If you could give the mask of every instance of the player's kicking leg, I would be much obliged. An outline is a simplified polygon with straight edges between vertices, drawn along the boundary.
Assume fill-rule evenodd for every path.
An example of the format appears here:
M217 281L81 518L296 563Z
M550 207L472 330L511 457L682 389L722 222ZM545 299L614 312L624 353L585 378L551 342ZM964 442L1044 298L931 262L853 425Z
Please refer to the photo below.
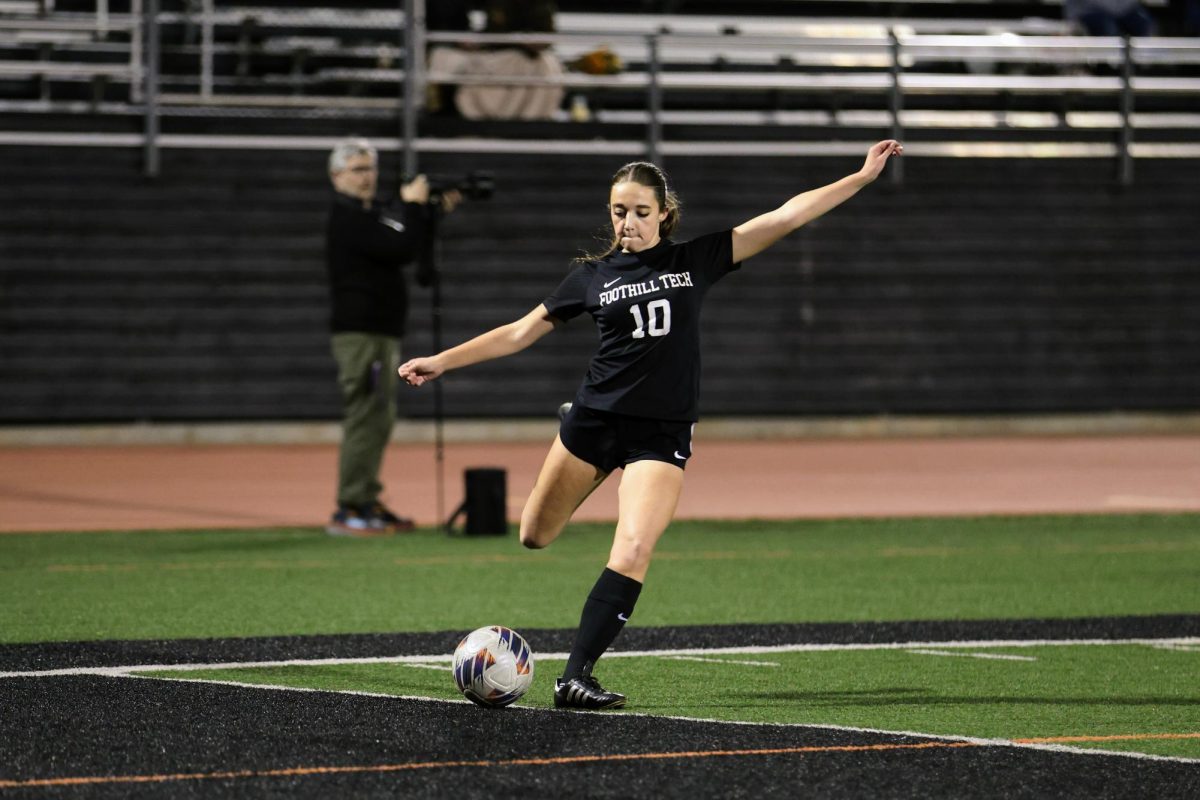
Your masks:
M556 707L596 710L618 708L627 704L625 695L605 689L592 674L594 664L618 636L633 612L656 544L672 518L682 489L683 469L654 459L627 464L619 492L620 509L618 523L608 563L589 595L584 607L576 639L563 675L555 683L554 701Z

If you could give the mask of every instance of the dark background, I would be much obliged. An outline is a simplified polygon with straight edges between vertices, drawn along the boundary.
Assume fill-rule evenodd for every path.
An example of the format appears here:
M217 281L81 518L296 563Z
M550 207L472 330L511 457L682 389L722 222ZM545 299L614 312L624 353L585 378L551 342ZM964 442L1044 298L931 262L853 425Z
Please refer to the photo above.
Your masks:
M901 186L883 178L845 205L785 240L715 287L705 311L704 414L916 414L1195 409L1200 395L1200 234L1195 197L1200 161L1140 159L1133 187L1118 187L1112 159L956 159L906 156ZM333 419L338 415L322 255L327 194L326 151L164 149L160 178L144 178L137 148L0 147L5 176L0 213L0 420L7 423L150 420ZM447 346L523 315L549 294L581 251L593 247L608 223L604 208L610 175L627 159L621 156L436 154L422 156L422 170L450 175L486 168L496 175L495 197L462 207L443 228L444 340ZM680 239L731 226L858 168L860 157L677 157L665 163L685 206ZM596 337L588 319L580 319L520 355L453 374L445 381L446 412L452 416L544 416L573 395ZM414 289L409 356L430 351L428 291ZM402 392L402 408L414 417L431 414L431 392ZM394 191L395 153L384 153L382 188Z

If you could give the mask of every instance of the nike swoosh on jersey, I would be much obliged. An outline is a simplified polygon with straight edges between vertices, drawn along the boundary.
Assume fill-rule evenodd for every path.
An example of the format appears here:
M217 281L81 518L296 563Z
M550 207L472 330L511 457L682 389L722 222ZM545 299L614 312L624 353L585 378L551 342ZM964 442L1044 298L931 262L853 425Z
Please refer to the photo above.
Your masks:
M622 621L623 622L627 622L629 618L626 614L619 612L617 616L618 620Z
M607 289L612 285L622 280L624 276L622 276L603 284L603 287Z
M680 454L678 451L674 451L674 457L680 460L685 460L689 457L688 456Z

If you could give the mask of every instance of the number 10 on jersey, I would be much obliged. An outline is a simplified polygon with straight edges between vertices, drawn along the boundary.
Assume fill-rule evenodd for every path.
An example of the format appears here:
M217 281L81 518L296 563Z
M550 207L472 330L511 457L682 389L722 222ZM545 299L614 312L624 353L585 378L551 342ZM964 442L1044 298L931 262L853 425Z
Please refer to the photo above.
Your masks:
M632 335L635 339L643 338L648 334L653 337L664 336L670 332L671 324L671 311L670 302L665 299L659 299L646 304L644 317L641 307L637 304L631 305L629 310L635 321L635 328Z

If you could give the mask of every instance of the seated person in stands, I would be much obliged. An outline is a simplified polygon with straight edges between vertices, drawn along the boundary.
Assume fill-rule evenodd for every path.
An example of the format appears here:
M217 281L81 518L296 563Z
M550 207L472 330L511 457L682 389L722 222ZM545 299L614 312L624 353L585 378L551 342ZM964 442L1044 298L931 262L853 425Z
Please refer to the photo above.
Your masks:
M1154 20L1139 0L1064 0L1064 17L1089 35L1098 36L1150 36L1155 34L1156 28Z
M429 69L430 73L453 73L531 78L552 78L564 74L564 68L548 43L518 45L496 45L480 48L436 46L429 50ZM564 87L553 85L486 85L466 83L459 86L454 94L454 107L466 119L511 119L534 120L551 118L562 106ZM555 29L556 3L551 0L488 0L484 5L487 21L484 33L552 33ZM448 26L455 22L440 10L436 24ZM461 29L461 23L449 29Z
M1170 36L1200 36L1200 0L1168 0L1166 13L1163 22L1163 34Z
M431 33L467 33L471 31L467 3L463 0L442 0L426 6L426 28ZM475 45L466 41L452 42L431 42L428 49L428 69L451 72L459 68L464 54L476 49ZM429 83L426 88L425 110L431 114L453 115L457 113L455 106L456 85L447 83Z

